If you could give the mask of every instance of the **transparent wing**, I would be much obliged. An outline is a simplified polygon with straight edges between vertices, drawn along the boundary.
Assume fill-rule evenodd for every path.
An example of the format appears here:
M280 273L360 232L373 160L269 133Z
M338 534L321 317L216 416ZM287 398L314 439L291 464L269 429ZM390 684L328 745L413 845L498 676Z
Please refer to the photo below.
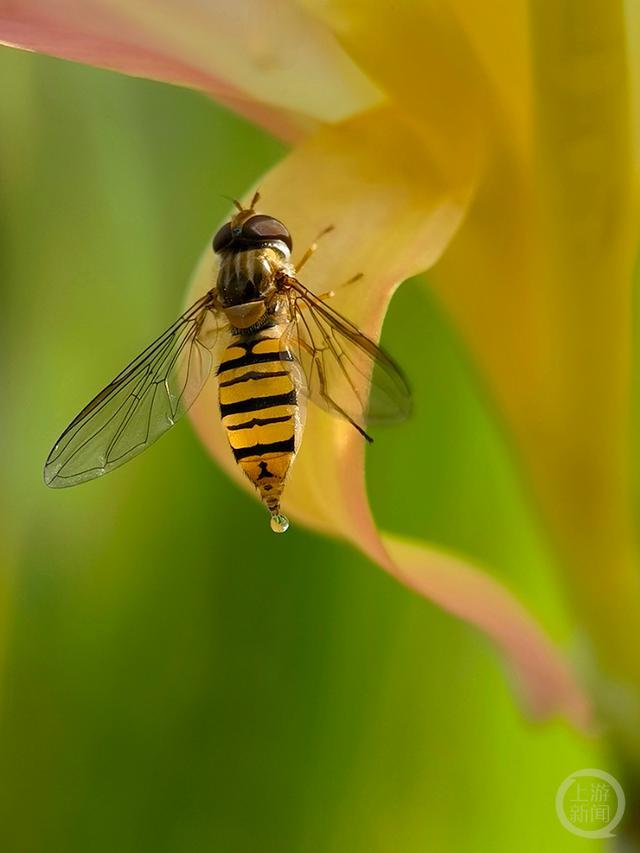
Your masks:
M294 308L294 316L290 338L306 376L309 398L322 408L349 421L367 440L372 441L365 431L366 424L398 421L407 418L411 411L411 394L405 379L395 362L352 323L296 280L290 277L289 282Z
M48 456L44 470L44 483L53 488L71 486L105 474L137 455L173 426L195 400L213 370L213 353L224 327L214 308L215 295L211 291L199 300L133 361L84 408L63 432Z

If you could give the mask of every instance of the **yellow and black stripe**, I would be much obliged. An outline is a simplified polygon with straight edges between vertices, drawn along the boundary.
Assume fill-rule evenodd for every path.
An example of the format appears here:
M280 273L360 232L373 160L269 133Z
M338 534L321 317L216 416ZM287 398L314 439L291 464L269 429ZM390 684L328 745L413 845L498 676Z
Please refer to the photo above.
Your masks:
M302 430L299 391L296 386L293 354L283 345L282 337L287 325L275 324L250 334L238 332L227 347L217 372L221 418L236 461L257 489L261 498L272 514L279 513L280 500L287 474L297 451Z

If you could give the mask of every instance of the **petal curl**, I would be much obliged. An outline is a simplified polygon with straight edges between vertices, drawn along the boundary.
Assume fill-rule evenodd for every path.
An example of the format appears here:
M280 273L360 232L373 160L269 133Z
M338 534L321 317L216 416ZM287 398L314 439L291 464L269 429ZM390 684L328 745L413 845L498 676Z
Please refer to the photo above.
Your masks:
M380 99L378 92L319 21L289 0L240 0L206 3L193 0L58 0L50 5L29 0L16 0L0 7L0 43L203 90L221 102L288 141L299 139L322 122L335 122L370 107Z
M473 193L479 163L439 149L437 167L421 129L406 123L401 114L387 107L334 128L328 128L290 154L260 185L264 209L284 220L292 231L299 255L325 225L334 224L337 230L325 238L316 256L305 269L304 281L317 292L338 287L356 273L364 273L362 281L339 290L332 303L376 339L392 292L400 281L433 265L458 230ZM284 508L294 519L323 532L350 541L391 574L489 633L502 649L523 684L534 711L562 711L583 723L586 715L583 700L555 650L527 614L496 581L456 560L425 548L408 550L394 538L382 540L371 516L365 488L363 441L350 426L314 407L308 416L303 444L285 494ZM206 446L237 481L249 487L234 463L218 418L215 384L210 382L192 411L195 426ZM189 300L209 288L214 278L213 260L208 252L196 273ZM471 583L462 591L463 579Z
M478 117L482 113L484 122L488 113L487 84L483 70L477 62L467 36L446 0L423 0L419 2L390 3L386 0L299 0L303 6L324 22L362 69L411 121L428 129L432 156L447 159L455 152L461 159L476 143Z
M488 114L498 117L505 133L523 149L530 143L532 94L529 73L530 49L526 24L529 15L526 0L493 0L489 14L484 0L424 0L420 3L389 3L384 0L300 0L304 7L320 18L376 83L392 98L419 121L434 122L447 129L447 145L465 144L468 117L459 106L473 100Z

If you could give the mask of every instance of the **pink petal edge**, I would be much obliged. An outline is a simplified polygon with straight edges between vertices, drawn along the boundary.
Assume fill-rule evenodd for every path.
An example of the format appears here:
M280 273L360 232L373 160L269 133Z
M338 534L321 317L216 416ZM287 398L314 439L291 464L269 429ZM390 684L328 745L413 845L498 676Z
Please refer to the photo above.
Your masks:
M577 682L561 651L554 646L522 604L501 584L485 572L454 555L383 533L381 543L388 557L383 567L401 582L454 615L477 627L492 640L502 653L528 709L537 717L547 717L557 714L564 715L578 728L588 732L593 726L591 707L585 693Z
M49 21L45 15L4 15L0 13L0 45L31 51L161 82L167 82L201 91L238 114L285 142L294 143L305 137L318 126L312 118L260 103L219 77L203 71L185 62L157 51L151 47L128 43L125 39L104 38L72 30L55 21Z

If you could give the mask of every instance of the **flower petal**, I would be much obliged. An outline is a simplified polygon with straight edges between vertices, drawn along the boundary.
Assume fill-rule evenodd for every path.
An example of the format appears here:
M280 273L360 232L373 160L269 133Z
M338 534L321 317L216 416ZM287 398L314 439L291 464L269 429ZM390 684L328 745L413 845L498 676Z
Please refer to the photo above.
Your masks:
M530 55L526 26L528 7L525 0L493 0L490 15L484 0L444 0L394 4L381 0L299 0L322 20L377 85L418 120L435 122L448 129L448 146L464 143L467 117L457 106L474 99L483 104L486 113L498 115L511 139L524 148L528 145L531 128L531 86L528 74Z
M634 639L640 619L640 585L638 581L636 509L633 502L631 434L632 354L635 267L640 226L637 51L640 46L640 28L624 26L633 4L586 2L530 7L532 65L528 69L535 107L534 150L524 159L505 145L453 247L431 277L505 418L535 496L568 577L573 604L592 645L594 667L637 691L640 684L640 652ZM636 718L627 726L639 732Z
M325 238L316 256L304 270L304 281L316 292L339 288L331 303L377 339L390 296L400 281L434 264L459 226L474 190L478 159L461 158L437 145L437 168L429 139L389 106L334 128L327 128L290 154L261 184L264 208L285 221L294 235L299 255L325 225L335 224L337 230ZM457 560L431 549L410 547L390 537L382 541L371 516L365 489L363 442L351 426L314 407L308 416L304 440L285 494L284 508L297 520L326 533L347 539L400 580L482 628L502 647L511 665L517 670L533 709L540 711L560 710L584 722L585 706L558 655L527 614L497 582ZM216 413L216 389L211 382L192 411L195 426L206 445L236 480L249 487L233 460ZM209 251L196 272L189 299L205 291L214 279L213 260ZM340 289L339 285L361 271L363 280ZM458 588L468 580L466 591Z
M413 121L439 132L430 139L434 155L441 146L443 156L448 157L453 149L461 157L477 133L477 116L480 111L486 115L486 80L469 47L468 38L446 2L429 0L422 2L391 3L386 0L300 0L304 7L315 14L339 39L347 51L370 78Z
M382 0L304 0L305 6L320 15L374 81L422 120L434 101L441 106L440 121L454 131L456 122L445 113L453 101L442 96L443 80L458 79L463 100L476 92L483 105L493 149L485 180L464 227L431 278L505 418L569 582L575 610L593 645L594 682L602 671L638 695L640 680L640 652L632 639L640 621L640 591L630 442L633 291L640 217L640 75L637 58L640 42L640 16L635 3L592 0L546 4L499 0L490 17L482 0L449 0L443 3L387 4ZM638 719L629 714L622 724L637 742ZM460 72L477 62L476 83ZM454 70L442 74L447 53Z
M49 5L27 0L16 0L0 9L0 42L69 59L204 90L223 103L290 141L304 135L321 122L337 121L368 108L381 98L378 92L319 21L289 0L273 0L268 4L255 0L209 3L198 0L130 0L108 0L61 0Z

